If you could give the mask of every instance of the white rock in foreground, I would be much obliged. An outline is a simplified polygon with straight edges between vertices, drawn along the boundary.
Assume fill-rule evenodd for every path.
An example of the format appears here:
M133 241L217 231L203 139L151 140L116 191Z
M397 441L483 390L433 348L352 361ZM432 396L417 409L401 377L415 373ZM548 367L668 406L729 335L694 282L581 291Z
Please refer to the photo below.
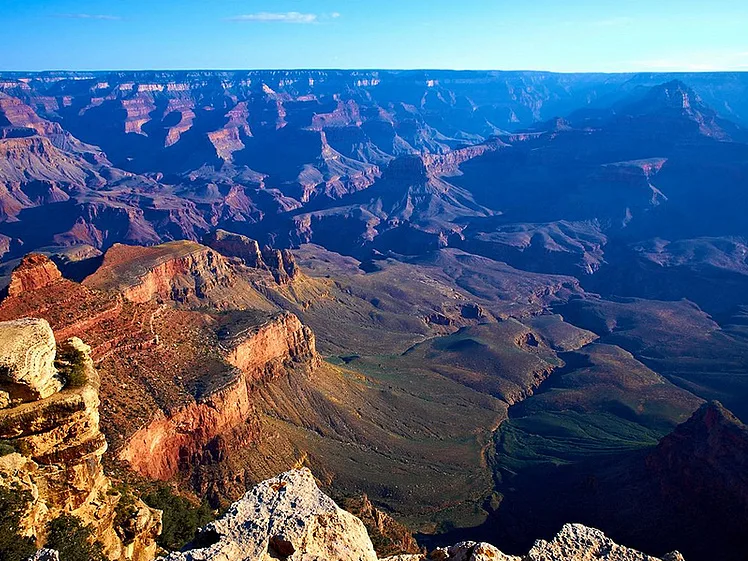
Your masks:
M335 502L320 491L311 472L307 468L287 472L257 485L229 508L225 515L205 527L202 533L203 538L211 537L212 545L168 555L164 561L272 561L376 561L377 557L365 527L359 519L338 507Z
M523 561L660 561L662 560L623 546L618 545L600 531L580 524L566 524L558 534L550 541L538 540ZM683 557L679 553L675 552L665 556L662 561L683 561Z
M432 554L428 557L434 561L521 561L521 557L506 555L495 547L489 544L483 542L479 543L477 542L467 541L445 548L439 548L431 553Z
M0 395L0 408L19 402L32 401L46 398L59 391L62 385L54 365L56 346L54 335L50 326L46 320L42 319L25 318L11 321L0 322Z

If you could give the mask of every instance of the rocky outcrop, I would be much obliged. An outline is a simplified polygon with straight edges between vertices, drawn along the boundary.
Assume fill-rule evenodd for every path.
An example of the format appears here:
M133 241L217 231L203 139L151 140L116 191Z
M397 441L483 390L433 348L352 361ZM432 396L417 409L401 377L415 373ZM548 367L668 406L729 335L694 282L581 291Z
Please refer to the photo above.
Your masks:
M307 468L288 472L259 484L229 508L225 515L202 530L197 541L208 545L168 555L164 561L243 560L269 561L273 559L284 559L288 561L376 561L377 557L363 523L353 515L341 509L317 487L312 473Z
M522 561L521 557L507 555L488 543L467 541L468 542L461 542L453 546L438 549L432 552L428 559L435 561Z
M65 388L44 398L0 410L0 439L15 452L0 457L0 485L27 497L19 527L20 534L35 538L39 547L44 544L48 522L63 514L73 515L92 528L96 540L101 543L108 558L146 561L155 555L155 538L160 531L160 512L149 509L139 500L123 515L118 516L119 493L114 492L102 466L102 457L107 448L106 439L99 429L99 379L90 356L90 348L79 339L73 338L59 345L55 364L68 384ZM16 346L24 344L25 340L13 322L0 323L0 335L6 342L17 336ZM55 358L54 346L51 358ZM44 365L50 366L45 358Z
M46 320L28 318L0 323L0 409L21 403L49 397L60 389L62 384L53 363L55 355L55 340L53 332Z
M308 468L290 471L259 484L231 506L223 517L200 530L192 548L167 555L161 561L269 561L274 558L289 561L376 561L376 555L370 538L362 521L340 508L318 488ZM450 547L437 548L429 554L398 554L381 561L684 561L677 551L659 559L617 544L600 531L578 524L566 524L551 541L538 540L527 555L521 556L507 555L488 543L462 542Z
M241 259L245 265L251 268L258 268L262 269L266 268L258 242L245 236L226 231L227 230L217 229L206 235L203 239L203 243L209 247L228 257L235 257Z
M240 258L247 267L264 270L269 270L278 284L286 284L297 276L299 271L292 253L286 249L280 250L264 246L261 250L258 242L245 236L218 229L207 235L203 240L205 244L225 256Z
M45 256L38 254L30 254L25 257L17 268L13 271L8 289L8 297L17 296L26 291L32 291L49 285L62 278L61 273L53 262Z
M367 495L363 495L359 498L346 500L343 507L363 521L379 557L394 554L417 554L422 551L412 534L404 525L398 522L386 513L378 509L372 504Z
M160 413L146 426L135 432L118 456L138 472L150 478L167 480L180 471L189 471L197 466L222 460L230 454L230 446L248 446L259 439L259 426L254 409L253 394L257 386L294 370L309 371L318 365L314 334L291 313L283 313L262 324L224 335L219 345L226 361L234 367L233 377L227 382L208 391L194 402L166 413Z
M607 537L599 530L589 528L580 524L566 524L558 534L550 541L539 540L522 561L552 561L556 560L573 561L591 561L595 560L616 561L659 561L659 559L617 544ZM661 561L683 561L682 556L676 551L663 557Z

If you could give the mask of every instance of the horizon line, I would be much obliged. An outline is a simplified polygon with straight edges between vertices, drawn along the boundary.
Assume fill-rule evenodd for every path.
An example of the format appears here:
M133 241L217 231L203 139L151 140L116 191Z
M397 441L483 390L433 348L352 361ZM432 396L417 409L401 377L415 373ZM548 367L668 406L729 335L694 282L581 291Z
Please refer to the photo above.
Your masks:
M156 73L201 72L205 73L216 72L364 72L479 72L514 73L568 74L594 74L617 75L644 74L727 74L731 73L740 74L748 74L748 69L722 69L706 70L680 69L658 70L654 69L636 70L603 71L591 70L553 70L531 69L467 68L461 69L433 67L426 68L351 67L347 68L323 67L308 67L240 68L217 68L168 68L88 69L55 69L33 70L20 70L0 69L0 74L43 74L66 73L89 73L93 74L110 73Z

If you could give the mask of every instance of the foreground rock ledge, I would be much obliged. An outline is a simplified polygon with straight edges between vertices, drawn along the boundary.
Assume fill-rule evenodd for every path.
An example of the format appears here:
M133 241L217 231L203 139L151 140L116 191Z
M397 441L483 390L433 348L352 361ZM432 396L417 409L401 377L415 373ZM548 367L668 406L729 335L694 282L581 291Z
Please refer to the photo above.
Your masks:
M339 508L334 501L320 491L308 468L290 471L259 484L233 505L222 518L209 524L200 531L195 549L170 554L161 561L269 561L274 560L297 561L377 561L377 556L363 523L353 515ZM525 557L506 555L489 543L463 542L447 548L439 548L427 555L401 555L387 558L383 561L684 561L677 551L660 559L614 543L600 531L578 524L568 524L550 541L539 540Z
M359 519L339 508L334 501L320 491L311 472L307 469L293 470L259 484L232 505L224 516L201 530L199 541L211 543L206 547L171 554L164 558L168 561L225 561L286 559L290 561L336 560L345 561L376 561L377 557L364 525Z

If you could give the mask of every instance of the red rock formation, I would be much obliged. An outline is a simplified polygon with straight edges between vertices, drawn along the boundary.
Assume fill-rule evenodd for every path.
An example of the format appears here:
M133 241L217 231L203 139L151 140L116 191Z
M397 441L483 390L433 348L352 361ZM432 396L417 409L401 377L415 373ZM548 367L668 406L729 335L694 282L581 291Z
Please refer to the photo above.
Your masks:
M313 333L292 314L284 313L263 324L233 335L221 345L226 361L236 367L235 377L227 384L197 401L165 414L159 412L149 424L136 432L119 454L119 458L127 462L138 473L154 479L168 480L180 471L190 471L203 464L220 461L230 454L231 447L245 447L259 439L259 422L255 414L252 394L255 387L297 368L308 370L315 368L319 362Z
M235 257L241 259L247 267L270 271L278 284L286 284L295 278L299 271L292 253L287 250L272 249L266 245L261 251L258 242L240 234L236 234L219 229L207 235L204 239L204 243L227 257Z
M217 252L209 248L193 242L179 241L152 247L139 247L116 244L106 252L102 265L95 273L84 280L83 284L92 288L119 292L128 300L135 303L145 303L154 300L165 302L169 301L189 305L204 305L209 303L218 308L237 307L252 307L269 310L269 304L251 286L246 280L236 275L233 265Z
M27 291L33 291L44 287L61 279L62 275L55 264L51 260L45 256L40 254L29 254L24 258L19 266L13 271L8 289L8 296L11 297L17 296Z

